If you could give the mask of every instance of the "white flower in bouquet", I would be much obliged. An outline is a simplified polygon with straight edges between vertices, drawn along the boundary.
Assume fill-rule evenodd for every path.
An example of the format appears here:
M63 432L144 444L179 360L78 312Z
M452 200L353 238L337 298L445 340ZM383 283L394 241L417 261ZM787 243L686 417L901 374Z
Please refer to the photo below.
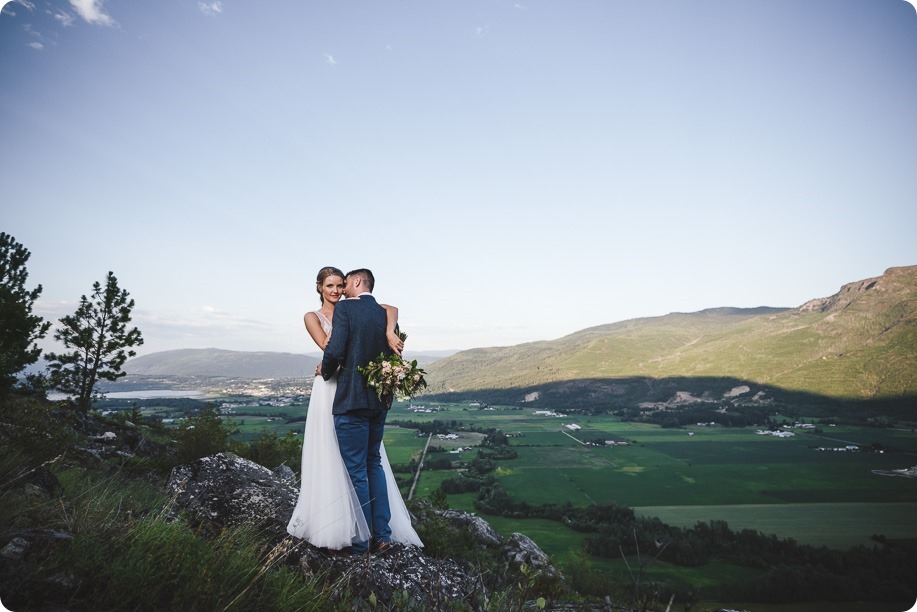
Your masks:
M401 356L393 354L388 356L382 354L364 367L358 367L359 371L366 377L367 385L375 390L380 400L390 402L396 397L400 399L407 399L413 397L421 390L427 386L424 377L426 373L423 369L419 368L416 360L406 361ZM400 333L401 340L406 340L406 334Z

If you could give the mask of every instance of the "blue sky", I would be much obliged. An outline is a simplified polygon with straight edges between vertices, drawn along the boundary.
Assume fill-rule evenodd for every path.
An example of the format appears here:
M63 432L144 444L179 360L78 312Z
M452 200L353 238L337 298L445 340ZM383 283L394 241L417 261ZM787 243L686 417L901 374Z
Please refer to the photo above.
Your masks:
M369 267L377 274L376 297L400 307L410 350L462 349L554 339L594 325L713 307L793 306L835 293L843 284L917 262L917 13L905 0L659 1L655 0L189 1L80 0L43 2L14 0L0 13L0 227L31 250L30 283L44 285L38 312L51 321L75 311L77 300L111 269L136 302L134 321L147 340L139 354L178 348L312 352L301 316L318 305L313 279L320 266Z

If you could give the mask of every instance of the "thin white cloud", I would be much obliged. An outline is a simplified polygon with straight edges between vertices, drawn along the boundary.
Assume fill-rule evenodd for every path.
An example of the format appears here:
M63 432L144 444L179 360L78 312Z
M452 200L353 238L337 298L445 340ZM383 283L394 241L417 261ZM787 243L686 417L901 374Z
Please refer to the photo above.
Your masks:
M514 8L521 10L527 10L528 8L527 6L519 3L516 3L512 6L514 6Z
M0 0L0 11L5 11L7 15L15 17L16 13L14 5L18 4L30 11L34 11L35 7L34 3L27 0Z
M112 27L116 26L117 22L105 12L103 0L69 0L71 5L80 17L82 17L87 23Z
M475 27L475 33L477 37L482 37L486 35L488 30L490 26L488 25L484 25L480 26Z
M223 12L223 6L221 1L218 0L210 3L199 2L198 6L203 14L207 15L211 15L220 14Z
M19 4L28 10L33 11L35 7L33 3L26 0L0 0L0 11L5 11L7 15L15 17L17 15L13 4ZM9 8L6 7L10 4Z
M26 23L23 27L24 31L36 40L26 44L29 47L40 50L45 48L45 43L48 42L53 45L53 42L51 42L39 32L34 29L31 24Z
M337 64L337 61L335 59L331 54L326 53L324 54L325 62L334 68Z
M66 27L74 25L75 17L67 12L60 11L54 14L54 19L58 21L62 26Z

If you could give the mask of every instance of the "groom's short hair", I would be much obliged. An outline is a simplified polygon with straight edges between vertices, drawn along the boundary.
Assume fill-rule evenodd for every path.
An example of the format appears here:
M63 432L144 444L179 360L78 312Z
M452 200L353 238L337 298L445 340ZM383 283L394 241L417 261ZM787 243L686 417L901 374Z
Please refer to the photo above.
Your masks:
M354 276L358 276L362 279L363 283L367 286L370 293L374 290L374 276L372 272L368 269L363 268L354 270L347 273L347 278L350 278Z

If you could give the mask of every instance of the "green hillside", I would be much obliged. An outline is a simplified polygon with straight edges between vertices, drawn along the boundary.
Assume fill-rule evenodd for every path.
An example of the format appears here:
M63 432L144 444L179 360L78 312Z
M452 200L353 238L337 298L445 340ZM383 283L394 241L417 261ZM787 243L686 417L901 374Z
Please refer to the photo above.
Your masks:
M886 399L917 395L917 266L890 268L883 276L847 284L831 297L813 300L797 308L715 309L632 320L586 329L557 340L465 351L436 362L428 368L429 393L448 393L486 389L535 388L539 385L566 381L607 380L614 394L613 379L722 378L836 398L863 399Z

